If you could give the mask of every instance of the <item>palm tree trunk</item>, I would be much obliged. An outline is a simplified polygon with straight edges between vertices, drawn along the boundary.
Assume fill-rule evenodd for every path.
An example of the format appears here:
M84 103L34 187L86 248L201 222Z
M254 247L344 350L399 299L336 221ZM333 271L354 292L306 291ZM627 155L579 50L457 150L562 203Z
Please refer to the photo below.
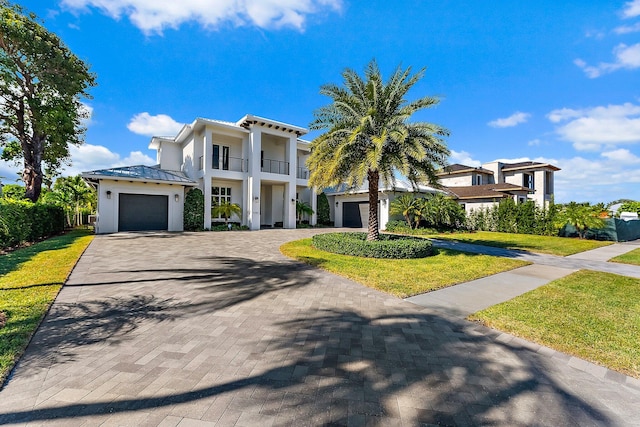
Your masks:
M379 240L378 211L378 195L379 173L377 170L368 170L369 194L369 215L367 241L372 241Z

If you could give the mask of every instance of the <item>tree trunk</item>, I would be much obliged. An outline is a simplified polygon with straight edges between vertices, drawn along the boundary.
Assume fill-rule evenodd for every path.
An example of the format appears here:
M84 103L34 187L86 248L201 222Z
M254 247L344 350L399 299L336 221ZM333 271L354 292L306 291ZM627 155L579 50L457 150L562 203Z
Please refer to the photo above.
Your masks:
M373 171L369 169L368 173L369 189L369 216L367 240L372 241L379 240L378 201L378 195L379 173L377 170Z
M43 180L43 176L41 168L44 142L44 137L36 134L31 137L31 144L22 144L24 163L24 169L22 173L22 178L25 184L26 189L25 193L25 197L36 203L40 195Z

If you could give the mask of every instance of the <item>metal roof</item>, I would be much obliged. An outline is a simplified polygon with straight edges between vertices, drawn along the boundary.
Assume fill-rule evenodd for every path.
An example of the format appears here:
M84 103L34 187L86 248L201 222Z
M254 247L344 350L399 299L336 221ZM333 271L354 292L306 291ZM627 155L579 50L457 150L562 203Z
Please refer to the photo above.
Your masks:
M122 179L140 181L151 181L155 182L188 185L197 185L196 182L186 177L183 172L165 170L155 167L140 165L128 166L84 172L81 174L83 178L90 179Z

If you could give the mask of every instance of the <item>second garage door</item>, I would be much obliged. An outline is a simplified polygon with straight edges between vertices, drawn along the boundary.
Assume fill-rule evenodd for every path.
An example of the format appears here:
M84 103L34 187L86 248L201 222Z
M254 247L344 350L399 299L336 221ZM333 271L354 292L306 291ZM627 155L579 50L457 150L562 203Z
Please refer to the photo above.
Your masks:
M137 231L168 230L168 196L156 195L124 194L122 192L119 196L118 231Z
M366 202L343 202L343 227L354 228L362 228L368 226L368 212L369 204Z

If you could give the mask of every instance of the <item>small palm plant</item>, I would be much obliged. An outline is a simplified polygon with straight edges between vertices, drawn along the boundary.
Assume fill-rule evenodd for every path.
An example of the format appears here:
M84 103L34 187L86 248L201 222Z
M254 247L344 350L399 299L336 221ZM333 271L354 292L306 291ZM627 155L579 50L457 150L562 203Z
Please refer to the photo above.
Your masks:
M418 210L419 200L415 198L413 194L405 193L394 200L390 205L390 213L393 215L402 215L410 228L413 228L413 222Z
M587 203L583 204L571 202L561 207L557 217L556 224L557 228L561 228L567 224L573 226L576 230L580 239L584 239L588 229L602 228L605 224L604 220L598 216L602 209L600 206L591 206Z
M298 223L300 223L305 215L313 215L314 211L308 203L301 201L296 201L296 209L297 219Z
M222 216L225 220L225 224L228 225L228 221L231 216L236 215L240 217L242 210L240 206L236 203L232 203L228 201L223 201L212 208L212 215L215 217Z

